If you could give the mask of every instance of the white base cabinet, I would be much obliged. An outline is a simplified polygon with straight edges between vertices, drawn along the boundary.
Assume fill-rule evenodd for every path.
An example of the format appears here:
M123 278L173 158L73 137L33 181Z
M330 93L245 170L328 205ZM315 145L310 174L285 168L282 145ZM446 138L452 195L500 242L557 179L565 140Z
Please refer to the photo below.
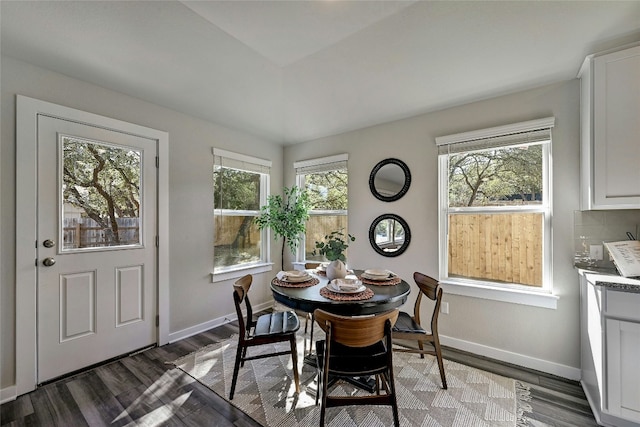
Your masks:
M606 318L607 351L607 375L608 409L610 413L619 417L640 421L640 321L636 322Z
M620 282L628 283L637 282L640 290L640 281L581 272L581 382L597 421L603 426L628 427L640 427L640 293L622 291L606 284Z
M637 166L640 162L640 87L640 46L633 46L625 49L587 57L579 74L581 81L581 210L598 209L640 209L640 170Z

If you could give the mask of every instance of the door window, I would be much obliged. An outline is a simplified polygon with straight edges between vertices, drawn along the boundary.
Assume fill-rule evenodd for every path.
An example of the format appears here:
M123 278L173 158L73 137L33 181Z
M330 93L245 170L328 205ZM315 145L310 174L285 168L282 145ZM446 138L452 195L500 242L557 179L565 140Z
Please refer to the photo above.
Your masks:
M61 175L62 186L61 207L62 252L79 251L116 247L121 250L123 246L142 246L142 223L140 214L142 209L141 186L142 152L131 148L60 134L59 141L62 168Z

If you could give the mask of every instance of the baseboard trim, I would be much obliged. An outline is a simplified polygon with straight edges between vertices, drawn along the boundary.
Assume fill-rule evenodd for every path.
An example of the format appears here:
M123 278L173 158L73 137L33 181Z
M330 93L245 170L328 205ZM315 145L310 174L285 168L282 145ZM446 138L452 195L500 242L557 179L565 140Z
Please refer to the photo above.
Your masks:
M579 381L581 376L580 369L500 349L472 342L446 336L440 335L440 340L441 344L461 350L531 369L532 369L573 380ZM172 343L233 321L237 320L237 315L233 313L178 331L169 334L169 342ZM256 312L273 307L273 302L266 302L253 307L255 313Z
M169 344L198 334L233 321L237 320L237 316L235 312L234 313L219 317L179 331L169 333L168 340L169 338ZM273 302L266 302L261 304L252 305L254 313L268 308L273 307Z
M0 389L0 404L3 404L7 402L14 401L17 397L17 390L15 385Z
M579 368L568 366L504 350L487 346L472 342L441 335L440 340L441 344L447 346L479 355L531 369L547 373L572 380L578 381L581 377L581 373Z

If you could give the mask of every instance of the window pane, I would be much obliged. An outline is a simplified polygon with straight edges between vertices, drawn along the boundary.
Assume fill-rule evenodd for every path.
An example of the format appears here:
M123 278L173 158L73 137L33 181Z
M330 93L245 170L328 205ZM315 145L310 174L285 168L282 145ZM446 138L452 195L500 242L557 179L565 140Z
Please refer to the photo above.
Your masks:
M214 245L214 268L221 268L261 261L261 241L260 243L261 234L254 222L254 216L214 215L215 228L214 233L215 238Z
M347 196L348 175L346 170L336 170L331 171L309 174L305 176L305 184L314 210L346 210L348 205Z
M83 248L136 245L141 245L140 220L141 199L140 198L141 152L129 148L113 146L66 136L62 136L62 147L63 171L62 173L63 250L77 250Z
M314 256L312 253L315 248L315 242L323 240L324 236L335 230L341 230L346 234L348 233L347 226L347 215L311 215L306 225L305 256L305 260L323 260L323 256L319 255Z
M542 145L537 145L525 146L477 151L451 155L449 159L449 207L486 206L505 206L539 204L543 201L542 156Z
M502 283L511 283L541 287L543 275L543 213L486 214L449 214L448 257L448 277L462 277Z
M244 210L259 210L260 206L260 183L261 175L258 173L249 172L217 166L214 169L214 209Z

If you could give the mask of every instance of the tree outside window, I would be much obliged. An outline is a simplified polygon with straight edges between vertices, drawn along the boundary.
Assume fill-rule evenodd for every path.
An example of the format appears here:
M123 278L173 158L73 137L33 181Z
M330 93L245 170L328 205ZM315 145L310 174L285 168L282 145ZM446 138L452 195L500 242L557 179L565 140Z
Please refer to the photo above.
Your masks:
M233 158L233 153L225 152L226 156L216 156L216 162L213 173L214 213L214 273L267 261L264 247L265 233L260 231L254 221L259 214L261 205L266 199L268 168L264 169L258 165L254 165L245 161L241 162Z
M549 267L545 257L550 240L550 206L548 190L549 185L550 132L547 130L520 134L502 135L497 138L478 139L440 147L441 192L447 196L441 200L445 221L441 221L445 228L440 248L447 257L441 261L441 278L456 282L470 282L492 286L524 286L530 288L547 288L546 278Z
M322 241L325 235L340 229L343 233L348 234L348 173L346 161L347 155L340 155L330 158L316 159L309 161L297 162L294 166L296 170L298 186L307 190L312 208L309 213L304 242L304 253L299 251L298 260L323 260L321 255L313 255L316 241Z
M63 250L73 250L92 247L140 245L140 206L142 201L140 193L141 153L132 149L69 136L61 136L61 143L63 163L62 177L63 219Z

